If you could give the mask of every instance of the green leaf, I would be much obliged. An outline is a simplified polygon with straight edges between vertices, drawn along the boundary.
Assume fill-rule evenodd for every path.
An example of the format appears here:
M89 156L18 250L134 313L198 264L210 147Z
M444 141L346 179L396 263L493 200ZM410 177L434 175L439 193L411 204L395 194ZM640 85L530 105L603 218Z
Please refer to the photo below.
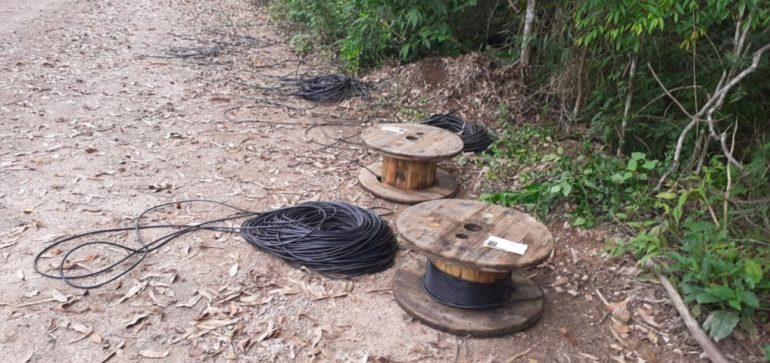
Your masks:
M637 170L638 166L638 164L637 159L632 159L628 161L627 166L627 170L631 171L633 172Z
M732 289L726 286L718 285L719 286L710 287L705 290L721 299L727 301L725 300L735 299L737 296L736 292Z
M754 260L747 260L744 264L744 278L750 287L754 287L762 280L763 274L762 268L760 264Z
M747 305L754 307L759 307L759 300L755 293L751 291L743 291L741 294L741 298L743 302Z
M658 164L658 160L650 160L643 163L642 168L649 171L650 170L652 170L656 168Z
M770 361L770 344L768 344L762 347L763 354L764 352L765 358L766 360Z
M581 226L585 225L587 221L585 218L581 217L577 217L573 222L572 225L578 227L576 226Z
M722 299L708 292L700 292L702 293L698 293L695 297L696 301L700 304L704 304L715 303L720 302Z
M631 155L631 160L636 160L636 161L645 159L646 158L646 154L645 153L637 152L633 152Z
M720 341L731 334L733 330L737 325L740 319L738 313L734 311L722 310L718 310L711 313L703 324L704 329L708 331L710 336L716 341Z
M656 195L656 198L661 199L671 200L676 198L676 194L672 192L662 192Z

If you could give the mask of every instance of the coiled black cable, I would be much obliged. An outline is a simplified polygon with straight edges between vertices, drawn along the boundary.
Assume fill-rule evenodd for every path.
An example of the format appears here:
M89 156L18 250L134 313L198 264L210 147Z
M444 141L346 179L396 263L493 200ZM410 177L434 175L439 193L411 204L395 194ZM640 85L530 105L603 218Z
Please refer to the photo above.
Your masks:
M315 271L353 276L382 271L393 265L397 245L394 235L386 223L375 212L342 202L308 202L296 206L284 208L261 214L244 222L241 227L241 234L245 240L262 250L286 260L290 264L301 265Z
M436 301L442 304L457 308L473 310L490 309L504 305L509 299L513 291L512 281L511 278L506 278L494 283L488 284L477 283L457 278L442 271L428 261L427 264L426 272L422 279L423 288L427 294Z
M486 129L479 125L467 122L451 113L444 114L435 114L420 123L437 127L457 133L462 138L464 145L463 150L467 152L481 152L487 149L493 142L493 141Z
M333 74L314 77L309 79L300 79L296 81L298 89L294 94L305 99L316 102L338 102L354 95L366 95L366 85L362 82L342 74Z
M227 204L208 200L186 200L158 205L145 210L134 222L134 226L91 231L55 240L36 255L33 262L33 267L36 272L48 278L59 279L73 287L83 289L91 289L104 286L122 277L138 266L150 253L159 249L175 239L189 233L202 230L244 234L250 227L232 227L223 223L268 215L277 211L264 213L247 211ZM392 265L397 246L389 227L372 211L350 205L349 209L356 207L361 215L370 215L360 218L365 221L356 232L361 245L351 242L348 247L362 254L348 253L345 268L358 262L358 274L381 271ZM233 214L220 218L192 224L142 224L143 219L152 212L171 206L178 208L183 204L208 203L234 210ZM103 256L106 261L102 267L90 268L87 273L75 273L70 271L72 262L78 253L87 253L91 247L110 247L125 251L125 255L112 259ZM298 212L293 216L299 221L314 220L320 229L335 231L340 227L340 222L332 218L334 214L327 213L319 220L317 211L306 209ZM130 232L135 232L135 245L100 239L77 243L83 238L106 235L110 238L123 240L127 239ZM41 258L61 258L54 265L54 273L45 271L41 266ZM173 231L148 240L141 231L161 230L168 229ZM326 255L319 255L316 260L321 261L336 256L331 253ZM382 243L379 250L375 249L367 238ZM378 251L382 261L371 258L374 251ZM384 236L390 235L392 245L386 246ZM329 259L327 264L332 265L340 259ZM363 256L363 260L356 260L356 256ZM76 243L69 249L69 243Z

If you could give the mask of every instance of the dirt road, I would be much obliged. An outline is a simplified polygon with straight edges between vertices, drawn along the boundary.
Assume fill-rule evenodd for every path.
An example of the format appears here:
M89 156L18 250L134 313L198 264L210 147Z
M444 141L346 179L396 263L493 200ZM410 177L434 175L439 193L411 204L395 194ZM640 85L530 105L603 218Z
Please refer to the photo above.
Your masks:
M129 275L105 287L85 292L36 274L32 268L33 256L52 239L68 234L127 225L145 209L157 204L188 199L213 199L256 211L307 200L347 200L367 207L384 206L397 212L405 208L371 198L355 184L359 165L377 157L355 146L323 148L311 141L328 142L324 134L355 135L357 121L392 120L388 108L374 110L363 100L317 107L285 96L269 98L250 85L272 85L278 76L323 67L321 62L300 66L270 24L267 12L248 1L205 2L176 0L94 1L76 0L12 1L0 13L0 222L0 357L5 361L43 362L158 361L402 361L521 362L638 361L695 361L699 351L684 343L684 328L654 284L635 282L636 268L622 261L609 262L601 251L601 233L578 232L552 225L558 244L553 260L528 273L546 287L547 306L544 318L531 330L504 338L470 339L437 332L414 321L397 306L389 289L393 271L351 280L334 280L291 267L252 248L235 235L204 232L177 240L155 253ZM633 309L643 309L661 324L656 327L638 320L615 322L597 296L597 289L613 303L628 298ZM229 212L209 206L182 206L151 216L153 220L187 223ZM81 256L72 267L80 270L121 251L100 249ZM306 125L333 120L351 121L351 127L306 131ZM472 187L478 178L455 166L466 182L464 197L474 198ZM227 109L232 118L295 123L299 126L233 122L224 116ZM53 272L56 253L43 257L42 268ZM398 262L421 258L413 252L401 251Z

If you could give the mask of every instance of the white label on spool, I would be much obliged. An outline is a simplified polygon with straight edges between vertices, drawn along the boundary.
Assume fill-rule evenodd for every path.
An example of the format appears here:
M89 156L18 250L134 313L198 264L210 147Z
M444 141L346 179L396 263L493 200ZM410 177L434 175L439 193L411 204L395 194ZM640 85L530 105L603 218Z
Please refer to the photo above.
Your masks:
M395 133L402 134L406 132L407 130L404 128L397 127L391 126L384 126L380 129L387 131L393 132Z
M516 242L499 237L495 236L490 236L484 241L483 245L487 247L521 255L525 253L528 247L527 245L522 243Z

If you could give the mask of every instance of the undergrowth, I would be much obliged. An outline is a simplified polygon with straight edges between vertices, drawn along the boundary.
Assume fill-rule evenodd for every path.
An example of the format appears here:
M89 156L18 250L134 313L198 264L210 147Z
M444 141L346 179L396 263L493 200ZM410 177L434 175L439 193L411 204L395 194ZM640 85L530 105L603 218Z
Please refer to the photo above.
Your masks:
M575 143L571 149L565 150L563 142L553 142L554 130L530 126L505 130L498 142L491 148L484 161L489 167L488 176L494 180L516 180L513 190L483 194L482 200L509 206L523 206L542 219L554 218L554 210L561 210L574 227L589 228L599 223L620 226L624 236L607 241L607 250L616 256L628 253L635 255L643 266L658 265L677 280L686 302L690 304L693 314L704 319L704 327L716 341L723 339L738 327L754 340L760 335L758 328L769 323L770 280L768 273L770 262L770 206L766 196L770 194L770 143L766 144L740 172L726 167L724 162L715 158L703 170L701 175L681 176L661 191L655 191L656 181L669 165L637 151L624 158L609 155L590 143L583 144Z
M393 1L375 0L320 0L314 1L292 0L278 0L271 2L272 17L291 27L293 34L288 42L299 54L305 54L317 47L330 52L340 59L350 73L355 73L362 69L376 66L389 58L398 58L408 61L422 55L437 53L443 54L456 53L462 46L456 35L457 31L448 19L468 8L476 5L476 0L397 0Z

